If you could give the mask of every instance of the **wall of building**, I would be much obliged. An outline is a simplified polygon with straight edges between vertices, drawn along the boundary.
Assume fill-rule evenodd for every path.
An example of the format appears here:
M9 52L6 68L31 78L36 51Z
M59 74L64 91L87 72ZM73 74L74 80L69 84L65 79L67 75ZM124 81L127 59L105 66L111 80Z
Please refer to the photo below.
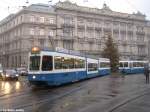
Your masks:
M149 30L145 16L139 13L137 14L131 14L121 13L115 12L110 10L108 6L105 3L102 9L97 9L78 6L69 2L60 2L54 7L50 7L46 5L36 4L27 7L14 15L9 16L0 22L0 63L3 63L3 66L13 68L23 66L27 66L28 53L31 49L31 47L35 46L39 46L43 48L46 47L52 48L52 45L56 45L53 47L64 47L62 48L77 50L88 54L92 54L98 56L100 56L103 49L105 45L107 35L111 34L113 38L119 49L121 55L120 59L144 59L148 58L149 50L148 51L149 46L148 41L150 37ZM54 8L56 10L51 10ZM38 11L36 10L38 7Z

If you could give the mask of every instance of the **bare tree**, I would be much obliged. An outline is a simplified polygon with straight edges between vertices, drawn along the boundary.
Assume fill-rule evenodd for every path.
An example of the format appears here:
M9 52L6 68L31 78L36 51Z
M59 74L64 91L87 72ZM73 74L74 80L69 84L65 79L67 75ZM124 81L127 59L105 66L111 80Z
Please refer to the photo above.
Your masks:
M113 41L112 37L110 36L112 35L108 35L107 41L106 41L104 50L102 51L102 55L105 59L106 58L110 59L110 63L111 71L114 72L118 72L119 58L119 54L117 46Z

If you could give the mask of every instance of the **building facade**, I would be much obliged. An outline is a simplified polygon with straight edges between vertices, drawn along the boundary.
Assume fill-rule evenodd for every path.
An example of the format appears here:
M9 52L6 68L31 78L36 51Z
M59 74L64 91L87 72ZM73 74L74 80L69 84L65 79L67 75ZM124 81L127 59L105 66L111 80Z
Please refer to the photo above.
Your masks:
M112 11L105 3L102 9L92 8L85 7L79 6L68 1L63 2L59 2L55 5L51 6L43 4L34 4L28 7L24 7L22 10L15 14L9 16L0 22L0 63L2 63L4 67L16 67L27 66L28 53L33 46L38 46L42 48L46 47L49 48L62 47L68 49L81 51L81 52L98 56L101 56L101 52L104 48L107 37L108 34L112 36L114 40L118 47L121 59L147 59L149 56L149 49L148 44L150 36L149 29L149 25L147 25L147 21L144 15L139 12L135 14L131 14L116 12Z

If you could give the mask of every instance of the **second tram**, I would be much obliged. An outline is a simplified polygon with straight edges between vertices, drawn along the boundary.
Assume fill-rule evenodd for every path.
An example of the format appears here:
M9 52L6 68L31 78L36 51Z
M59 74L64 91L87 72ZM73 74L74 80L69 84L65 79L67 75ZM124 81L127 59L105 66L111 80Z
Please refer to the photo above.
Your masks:
M119 69L121 73L128 74L135 74L144 73L144 65L149 63L147 62L149 61L143 61L133 60L135 61L131 60L129 61L119 61L120 66Z

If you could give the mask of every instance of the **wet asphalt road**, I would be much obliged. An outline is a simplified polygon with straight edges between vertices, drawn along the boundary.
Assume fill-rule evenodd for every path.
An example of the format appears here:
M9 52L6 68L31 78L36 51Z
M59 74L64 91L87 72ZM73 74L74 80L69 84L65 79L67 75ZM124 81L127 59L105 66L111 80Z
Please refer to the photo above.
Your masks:
M83 81L58 87L29 87L27 82L26 77L21 77L20 76L19 81L0 81L0 109L22 109L19 111L32 112L30 111L39 112L114 112L130 112L129 110L135 109L134 108L134 106L132 106L135 102L139 102L139 106L141 101L145 101L142 97L145 97L150 100L149 96L147 95L140 97L141 100L136 101L136 97L141 94L149 92L149 85L145 84L145 79L143 75L131 75L123 77L122 76L114 75L115 76L111 76L99 77ZM135 98L133 102L128 102L131 98ZM150 112L148 111L143 111L146 112ZM128 109L126 108L129 107Z

